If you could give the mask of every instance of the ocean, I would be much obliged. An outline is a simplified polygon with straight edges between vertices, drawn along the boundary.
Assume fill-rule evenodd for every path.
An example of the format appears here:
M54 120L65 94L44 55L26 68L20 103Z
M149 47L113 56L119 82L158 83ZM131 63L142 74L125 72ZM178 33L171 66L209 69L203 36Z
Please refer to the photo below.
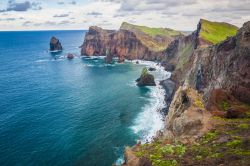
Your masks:
M115 63L110 65L105 64L103 57L94 57L90 58L80 56L79 46L83 43L85 31L25 31L21 32L0 32L0 148L0 166L19 165L51 165L55 166L70 165L97 166L108 166L122 161L123 151L126 146L134 145L138 140L147 141L154 135L156 131L163 127L163 120L159 111L164 105L164 91L159 85L155 87L137 87L135 81L139 76L143 67L153 65L158 69L153 73L158 81L163 78L169 77L169 73L164 72L160 67L153 63L147 62L142 62L138 65L128 61L122 64ZM64 50L60 53L52 53L48 52L50 37L56 36L62 44ZM77 55L73 60L68 60L65 56L68 52Z

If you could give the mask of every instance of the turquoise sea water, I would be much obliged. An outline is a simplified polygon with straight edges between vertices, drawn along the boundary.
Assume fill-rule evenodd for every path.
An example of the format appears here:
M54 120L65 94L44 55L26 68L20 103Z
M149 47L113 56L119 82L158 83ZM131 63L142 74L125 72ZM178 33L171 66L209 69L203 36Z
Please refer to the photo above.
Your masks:
M162 124L154 123L153 118L144 124L146 116L152 112L145 113L145 110L151 111L155 104L158 100L151 95L155 88L140 88L135 85L135 80L140 74L143 65L136 65L128 62L124 64L105 65L103 59L99 58L85 58L79 56L72 60L68 60L64 57L68 52L79 55L80 51L79 47L82 43L85 31L41 31L37 32L0 32L0 146L0 165L61 165L108 166L115 162L122 154L125 146L135 144L137 139L141 139L148 134L147 132L160 126ZM54 55L48 52L49 41L52 35L60 39L64 49L61 54ZM140 117L144 117L143 121Z

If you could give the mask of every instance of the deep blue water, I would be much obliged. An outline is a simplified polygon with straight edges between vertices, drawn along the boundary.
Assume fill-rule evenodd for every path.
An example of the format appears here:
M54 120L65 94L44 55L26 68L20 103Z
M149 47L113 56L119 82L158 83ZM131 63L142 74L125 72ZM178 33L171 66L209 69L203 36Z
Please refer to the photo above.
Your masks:
M134 124L137 117L149 103L151 89L136 87L134 81L140 74L142 66L130 63L109 65L105 65L102 59L91 59L80 57L80 56L70 61L63 57L69 52L79 55L81 50L78 47L82 44L84 37L84 31L36 31L32 32L0 32L0 165L62 165L107 166L112 164L122 155L124 147L128 145L132 145L140 138L140 134L134 132L131 128ZM60 39L64 49L62 53L57 55L53 55L47 51L49 46L49 40L53 35Z

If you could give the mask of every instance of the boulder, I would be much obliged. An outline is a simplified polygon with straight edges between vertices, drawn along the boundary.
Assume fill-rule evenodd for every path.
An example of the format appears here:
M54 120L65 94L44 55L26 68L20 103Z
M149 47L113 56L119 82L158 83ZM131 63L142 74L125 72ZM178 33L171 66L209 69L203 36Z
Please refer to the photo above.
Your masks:
M180 86L176 92L171 103L169 108L168 115L165 120L166 122L164 132L164 136L168 139L178 138L179 139L184 142L188 140L192 142L193 141L197 138L201 136L205 133L211 129L212 124L210 120L211 115L209 111L206 110L204 106L204 102L201 97L197 92L197 91L191 88L187 88L183 86Z
M68 59L73 59L74 58L74 54L68 53L67 56Z
M165 70L171 72L175 70L175 66L172 64L166 64L165 66Z
M60 42L56 37L52 37L50 41L50 51L62 51L62 47Z
M152 67L148 67L150 68L147 70L152 71L156 71L156 69Z
M151 74L149 74L147 68L145 68L147 67L143 68L141 76L136 80L137 84L137 86L156 86L154 79L154 76Z

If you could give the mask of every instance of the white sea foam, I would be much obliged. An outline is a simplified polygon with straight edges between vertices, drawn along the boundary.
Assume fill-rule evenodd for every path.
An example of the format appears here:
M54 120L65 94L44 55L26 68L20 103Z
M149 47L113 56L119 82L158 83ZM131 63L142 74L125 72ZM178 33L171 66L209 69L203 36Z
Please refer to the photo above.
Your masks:
M47 59L42 59L34 61L37 63L46 62L51 61Z
M115 162L115 165L120 166L124 163L124 156L119 157Z
M136 86L136 82L134 81L130 81L132 82L128 82L126 85L130 87L135 87Z
M83 55L80 57L84 58L93 59L103 59L107 56L90 56Z
M60 61L66 59L62 57L60 57L56 59L40 59L35 61L35 63L42 63L47 62Z
M151 140L156 134L156 132L164 128L164 121L162 120L162 116L160 112L160 111L165 105L164 96L165 92L163 88L161 86L157 85L156 87L151 88L150 97L151 98L149 104L145 105L142 109L143 110L142 112L138 114L137 118L136 118L133 126L131 127L133 131L141 137L142 144L143 143L144 143ZM159 84L159 83L160 82L156 83Z
M151 141L154 136L155 136L157 131L162 130L164 126L164 121L161 113L160 112L161 109L165 107L165 91L163 88L160 84L160 80L166 79L170 77L170 73L164 70L164 68L158 64L154 62L144 61L138 60L140 65L145 65L148 67L152 67L156 69L156 70L151 72L155 77L156 82L156 86L154 87L150 87L150 102L141 108L144 110L140 113L138 115L134 122L133 126L131 126L131 128L134 132L135 133L139 135L142 143L144 143L148 141ZM135 64L137 60L133 61L131 62Z
M87 67L94 67L94 65L92 64L85 64L82 66Z

